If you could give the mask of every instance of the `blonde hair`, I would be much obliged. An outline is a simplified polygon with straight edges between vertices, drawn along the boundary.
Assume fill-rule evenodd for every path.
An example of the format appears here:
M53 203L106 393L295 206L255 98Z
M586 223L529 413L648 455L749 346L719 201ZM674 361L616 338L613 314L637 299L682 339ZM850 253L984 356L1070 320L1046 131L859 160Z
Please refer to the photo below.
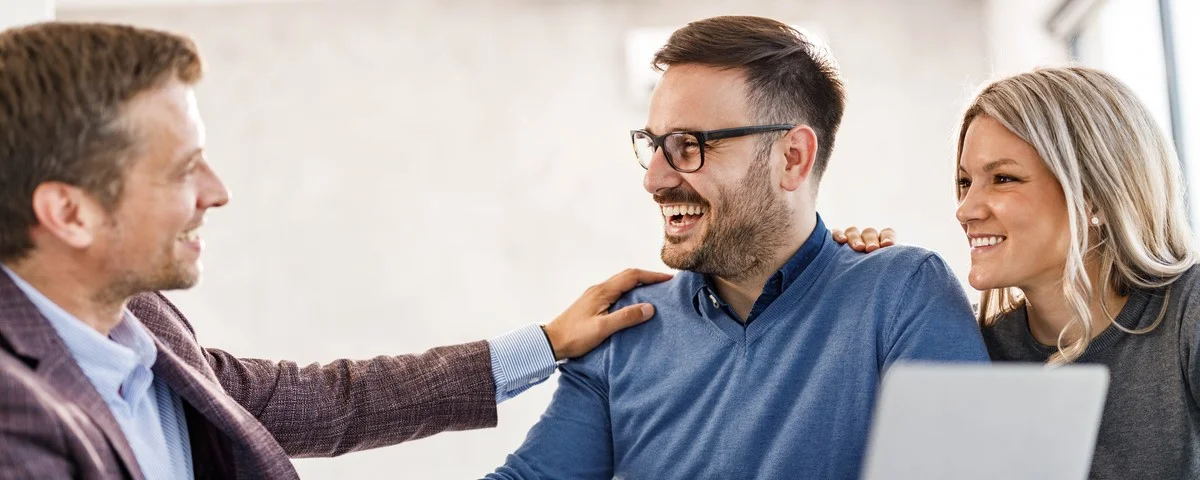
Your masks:
M1083 67L1042 68L992 82L978 94L964 114L958 138L956 161L960 163L965 136L971 121L982 114L992 118L1036 149L1040 158L1060 183L1066 199L1070 239L1061 287L1076 317L1058 335L1058 352L1050 357L1049 364L1067 364L1083 355L1093 335L1094 325L1089 304L1103 301L1112 290L1125 296L1133 290L1167 287L1197 261L1184 204L1181 172L1175 152L1147 110L1126 85L1107 73ZM983 292L978 315L982 325L992 325L1002 316L1025 303L1017 287L1004 287ZM1096 261L1104 284L1091 286L1084 260ZM1145 329L1131 330L1113 321L1113 326L1131 334L1151 332L1161 321L1166 309L1166 302L1155 321ZM1073 324L1083 333L1065 346L1062 339ZM1101 226L1088 225L1092 216L1102 219Z

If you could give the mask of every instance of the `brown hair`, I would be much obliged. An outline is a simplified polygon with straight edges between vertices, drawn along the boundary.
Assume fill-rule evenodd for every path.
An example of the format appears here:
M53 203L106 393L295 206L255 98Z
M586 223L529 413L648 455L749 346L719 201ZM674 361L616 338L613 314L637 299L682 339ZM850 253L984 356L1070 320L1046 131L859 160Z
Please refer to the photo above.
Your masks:
M203 68L199 53L191 40L171 33L111 24L48 22L0 32L0 260L18 260L34 247L28 230L37 223L32 206L33 191L44 182L62 182L82 188L111 210L117 206L122 189L123 173L135 143L134 133L121 121L123 108L132 98L173 78L191 84L200 79Z
M656 53L653 64L659 72L678 64L699 64L725 68L738 68L744 70L749 88L750 104L761 123L807 123L816 133L819 147L813 172L818 180L827 166L844 110L845 100L844 87L834 62L800 32L786 24L767 18L748 16L720 16L693 22L673 33L665 46Z

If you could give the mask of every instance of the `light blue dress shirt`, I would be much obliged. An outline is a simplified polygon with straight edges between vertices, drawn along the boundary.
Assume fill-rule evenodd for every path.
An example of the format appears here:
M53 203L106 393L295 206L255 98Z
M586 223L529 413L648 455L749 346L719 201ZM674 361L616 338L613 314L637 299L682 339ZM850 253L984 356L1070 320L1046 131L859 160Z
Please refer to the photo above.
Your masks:
M489 341L492 371L496 388L496 398L497 404L514 397L533 386L543 382L553 374L557 367L550 345L539 325L529 325L503 336L495 338Z
M156 345L142 324L126 309L123 321L112 329L107 338L54 303L6 267L0 266L48 320L84 373L106 403L129 443L145 479L194 479L190 440L181 400L165 383L155 378L151 370L157 355Z

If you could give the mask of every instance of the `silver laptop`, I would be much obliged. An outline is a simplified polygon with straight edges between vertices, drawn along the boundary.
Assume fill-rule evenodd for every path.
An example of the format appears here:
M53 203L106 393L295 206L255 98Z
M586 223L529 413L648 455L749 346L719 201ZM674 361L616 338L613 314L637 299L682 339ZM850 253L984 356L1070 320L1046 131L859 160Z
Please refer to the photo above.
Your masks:
M1076 365L1053 368L1032 364L895 364L885 375L875 412L863 472L863 480L991 480L1032 479L1087 480L1109 381L1108 367L1096 365Z

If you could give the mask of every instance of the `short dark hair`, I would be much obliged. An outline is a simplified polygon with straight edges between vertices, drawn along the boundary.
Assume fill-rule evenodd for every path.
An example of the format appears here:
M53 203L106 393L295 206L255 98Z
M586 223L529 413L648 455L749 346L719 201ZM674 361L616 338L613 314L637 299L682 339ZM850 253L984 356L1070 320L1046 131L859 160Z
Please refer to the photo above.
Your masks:
M122 122L124 105L138 94L174 79L190 84L198 81L204 68L194 42L180 35L122 25L90 23L49 22L0 31L0 262L20 259L34 247L28 230L38 223L31 203L34 190L44 182L61 182L81 187L94 196L108 209L116 208L121 195L124 172L135 143L134 133Z
M844 86L834 62L819 48L793 27L772 19L749 16L720 16L693 22L674 32L665 45L655 55L652 66L661 72L674 65L695 64L744 70L749 89L749 102L760 123L806 123L815 131L819 143L813 173L819 181L828 163L845 106Z

